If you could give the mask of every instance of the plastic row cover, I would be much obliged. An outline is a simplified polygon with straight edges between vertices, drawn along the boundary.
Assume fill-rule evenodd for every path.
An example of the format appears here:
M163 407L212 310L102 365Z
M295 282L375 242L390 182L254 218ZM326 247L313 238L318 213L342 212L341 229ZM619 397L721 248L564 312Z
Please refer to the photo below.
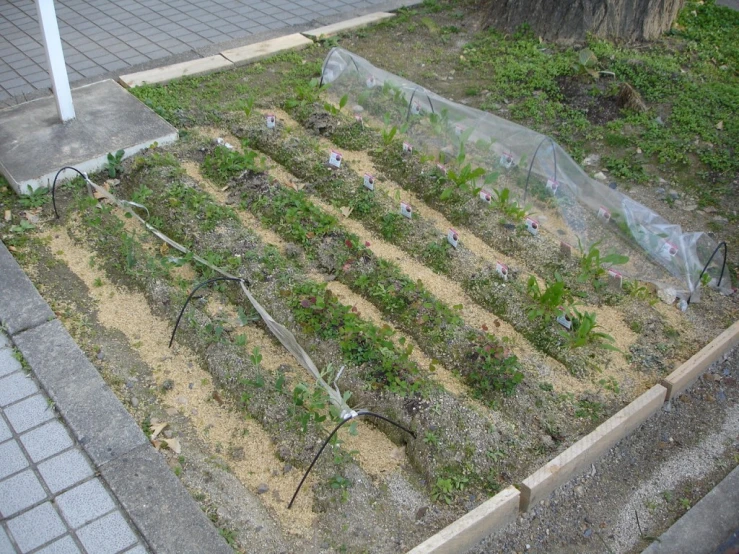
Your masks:
M366 60L344 49L333 48L327 57L322 68L322 83L330 86L327 93L336 101L346 95L350 106L361 106L364 118L374 118L380 124L401 129L411 145L442 160L455 158L463 151L465 165L469 163L497 176L494 187L500 189L507 187L538 219L543 229L577 249L579 244L586 249L597 243L601 253L616 252L630 257L628 263L616 269L625 276L654 283L668 293L667 298L680 297L682 306L698 299L697 289L702 284L720 288L725 295L733 292L730 277L725 268L725 254L713 239L704 233L684 233L679 225L670 224L656 213L625 195L589 177L577 163L551 138L489 113L455 103L409 81L378 68Z

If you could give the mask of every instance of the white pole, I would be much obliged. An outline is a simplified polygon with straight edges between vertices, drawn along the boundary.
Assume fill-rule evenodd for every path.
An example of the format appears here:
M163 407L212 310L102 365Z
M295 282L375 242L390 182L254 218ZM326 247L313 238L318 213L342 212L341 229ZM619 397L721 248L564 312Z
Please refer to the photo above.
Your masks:
M45 48L50 78L59 116L62 122L73 120L75 116L68 76L66 68L54 4L54 0L36 0L37 11Z

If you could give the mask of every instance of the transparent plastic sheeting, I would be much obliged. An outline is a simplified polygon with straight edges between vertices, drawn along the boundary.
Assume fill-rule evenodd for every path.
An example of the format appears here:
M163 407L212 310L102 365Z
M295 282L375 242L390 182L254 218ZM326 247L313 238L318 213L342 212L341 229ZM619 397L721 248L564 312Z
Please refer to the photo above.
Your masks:
M397 127L412 146L442 162L456 159L463 146L465 155L463 162L497 175L495 182L484 189L509 189L521 204L525 205L544 230L577 250L580 244L585 250L597 242L602 256L614 252L629 256L628 264L614 268L626 277L655 283L663 292L662 298L669 301L679 298L683 308L698 299L697 290L701 283L720 288L725 295L732 292L731 280L724 263L724 252L711 237L702 232L684 233L679 225L671 224L656 213L625 195L593 179L551 138L489 113L455 103L411 82L374 66L366 60L341 48L333 48L323 63L322 84L327 85L330 98L337 103L344 95L348 96L347 106L361 106L362 117L378 126ZM700 278L706 264L708 277Z

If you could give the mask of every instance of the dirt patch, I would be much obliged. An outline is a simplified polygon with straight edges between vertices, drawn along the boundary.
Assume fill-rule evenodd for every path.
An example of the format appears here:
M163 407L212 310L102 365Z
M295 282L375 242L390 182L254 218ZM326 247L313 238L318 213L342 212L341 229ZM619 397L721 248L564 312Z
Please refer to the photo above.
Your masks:
M617 100L617 95L608 92L613 80L605 79L594 82L591 78L572 76L561 76L557 81L565 104L584 113L587 119L595 125L602 125L619 117L620 111Z
M178 344L172 351L168 347L172 324L153 315L144 296L124 290L106 282L104 274L87 263L93 254L71 240L64 229L47 233L50 248L87 286L98 308L98 319L103 326L121 331L135 348L143 360L155 370L154 375L159 387L169 380L162 400L167 408L186 417L206 444L220 444L225 448L243 448L243 459L232 461L232 470L251 491L256 493L261 484L266 483L277 495L262 496L287 532L310 537L316 517L312 510L312 500L309 486L288 513L286 504L297 486L300 477L297 471L285 474L269 437L255 421L244 418L223 399L219 402L214 401L214 389L211 375L199 367L196 355ZM265 357L265 364L272 366L275 362Z

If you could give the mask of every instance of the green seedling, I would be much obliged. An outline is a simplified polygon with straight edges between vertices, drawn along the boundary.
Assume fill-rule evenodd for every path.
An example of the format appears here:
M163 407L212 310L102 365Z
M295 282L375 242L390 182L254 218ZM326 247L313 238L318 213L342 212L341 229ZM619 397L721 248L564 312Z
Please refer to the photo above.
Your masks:
M596 330L599 326L596 321L596 314L588 312L580 313L576 308L572 308L572 312L569 314L572 321L572 330L568 332L561 330L559 332L566 342L566 346L573 349L588 346L593 346L609 350L620 352L620 350L612 344L616 341L612 336Z
M108 174L111 179L116 177L116 176L122 169L122 160L125 152L122 148L115 153L116 154L110 153L107 154L107 166Z
M333 115L338 115L348 102L348 95L346 94L342 96L339 102L338 108L328 102L324 102L324 109L328 112Z
M531 299L535 300L535 305L529 309L528 318L531 320L539 318L543 318L548 321L559 315L562 306L572 304L572 296L570 292L567 288L561 275L555 271L555 281L547 284L546 290L542 291L536 278L532 274L527 283L527 293Z
M600 240L590 246L586 253L579 238L578 239L578 247L581 253L580 264L580 272L577 278L578 283L591 282L596 290L602 289L605 284L602 278L606 273L606 269L602 266L606 264L610 267L619 265L623 265L629 262L630 257L612 252L602 257L598 247Z
M527 213L526 208L519 206L517 202L511 198L511 192L509 188L504 188L500 190L493 189L493 200L492 205L506 216L517 221L521 221L526 217Z

